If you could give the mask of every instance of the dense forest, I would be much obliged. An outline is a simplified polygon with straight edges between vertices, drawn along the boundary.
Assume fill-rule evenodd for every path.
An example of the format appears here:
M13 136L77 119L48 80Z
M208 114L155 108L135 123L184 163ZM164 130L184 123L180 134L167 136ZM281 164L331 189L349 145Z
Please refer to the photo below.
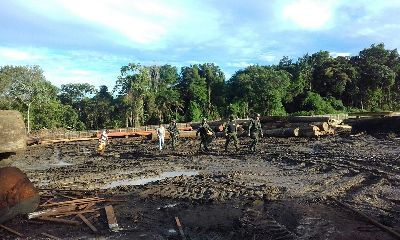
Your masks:
M121 68L120 76L116 80L114 88L109 90L106 86L95 87L89 84L65 84L59 89L46 80L40 66L0 66L0 109L10 109L19 110L24 116L28 130L47 128L64 128L76 130L127 127L167 122L173 119L183 122L196 121L204 117L211 119L224 118L231 114L244 118L255 112L265 115L309 115L363 111L396 110L400 109L400 59L397 49L387 50L382 43L373 45L359 52L358 56L346 57L332 57L328 51L322 51L312 54L306 54L296 61L284 56L278 64L269 66L253 65L240 70L227 79L219 66L212 63L197 64L182 67L179 72L176 66L164 65L143 66L137 63L129 63Z

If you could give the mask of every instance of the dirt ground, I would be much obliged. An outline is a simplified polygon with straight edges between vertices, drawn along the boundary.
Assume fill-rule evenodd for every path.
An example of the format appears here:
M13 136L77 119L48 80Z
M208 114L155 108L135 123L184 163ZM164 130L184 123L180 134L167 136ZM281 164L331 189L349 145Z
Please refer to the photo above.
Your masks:
M348 134L317 139L295 138L263 138L259 146L259 151L254 154L248 151L249 139L240 139L240 151L223 152L224 139L215 139L209 152L197 152L199 140L182 140L175 152L168 147L160 152L154 142L131 138L112 139L104 156L97 156L94 152L96 141L76 142L32 146L25 152L11 156L12 165L22 169L40 190L42 202L55 197L60 200L69 200L65 197L88 197L97 196L124 201L113 204L120 231L110 232L104 210L85 215L99 231L96 235L84 224L76 226L28 219L22 215L4 224L25 235L21 239L47 239L40 233L47 233L63 239L189 239L193 240L286 239L364 239L396 239L393 235L370 223L364 218L338 203L335 199L350 206L386 226L400 232L400 164L399 154L400 138L394 134L375 136L363 134L355 135ZM0 230L0 239L17 239L4 230ZM181 236L174 217L179 217L185 238Z

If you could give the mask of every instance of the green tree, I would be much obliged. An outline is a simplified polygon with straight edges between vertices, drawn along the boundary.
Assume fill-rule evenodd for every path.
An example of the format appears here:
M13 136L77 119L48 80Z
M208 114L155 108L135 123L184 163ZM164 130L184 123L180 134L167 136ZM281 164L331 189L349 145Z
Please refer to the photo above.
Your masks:
M286 114L283 104L285 98L288 91L288 87L290 86L290 81L289 74L283 70L275 70L274 68L265 66L249 66L245 70L236 72L232 77L228 83L230 96L229 98L232 103L238 102L242 102L242 105L247 106L249 111L253 111L265 115L282 115ZM239 115L244 115L249 113L242 113Z
M186 121L190 121L194 120L192 116L196 116L198 109L201 109L201 115L206 117L207 112L206 107L207 109L208 97L207 85L205 79L206 78L202 78L199 73L199 69L197 65L193 65L189 67L183 67L181 70L181 76L180 81L178 85L184 104L184 109L187 109L186 116ZM190 112L194 110L196 112Z
M37 105L45 103L52 99L56 96L58 89L45 79L42 69L36 65L34 66L5 66L0 69L0 74L3 90L2 98L7 98L13 108L25 113L28 134L31 129L31 109L33 105L37 104Z

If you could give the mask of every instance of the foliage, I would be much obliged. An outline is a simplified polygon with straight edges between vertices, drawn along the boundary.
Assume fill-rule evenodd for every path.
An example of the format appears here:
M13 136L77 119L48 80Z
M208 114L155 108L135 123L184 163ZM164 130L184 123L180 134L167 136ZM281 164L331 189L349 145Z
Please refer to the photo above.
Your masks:
M220 119L232 114L245 119L255 112L265 115L312 115L351 111L400 110L400 59L397 49L389 50L382 43L372 45L351 57L332 57L328 51L321 51L304 55L296 60L284 56L277 65L267 66L254 65L238 70L227 80L220 67L213 63L196 64L182 67L179 72L175 66L167 65L159 65L143 66L137 63L129 63L121 68L121 72L111 93L106 86L96 87L86 83L62 85L59 90L46 80L39 66L0 66L0 109L14 109L22 112L28 128L38 129L43 128L93 129L125 127L169 122L173 119L180 121L198 121L204 117L210 119Z

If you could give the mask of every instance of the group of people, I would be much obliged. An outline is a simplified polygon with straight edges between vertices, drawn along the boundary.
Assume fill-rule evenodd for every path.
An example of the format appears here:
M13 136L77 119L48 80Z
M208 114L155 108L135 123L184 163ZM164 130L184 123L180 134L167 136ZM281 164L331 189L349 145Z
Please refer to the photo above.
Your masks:
M252 138L252 141L250 147L250 151L255 152L260 138L263 137L263 133L260 121L260 114L256 114L250 121L248 128L248 136ZM228 151L228 146L232 141L237 152L239 149L238 144L239 144L237 136L238 129L238 125L235 120L234 116L231 115L228 122L225 124L224 129L226 141L225 144L225 151ZM210 149L208 147L212 140L215 135L211 127L207 123L206 119L203 119L202 123L199 129L197 130L196 135L200 134L201 141L199 150L205 149L206 151Z
M162 150L165 142L165 137L166 129L170 134L170 141L172 149L175 150L176 145L179 134L179 132L176 121L174 119L169 125L167 129L160 123L156 131L158 139L158 146L159 150ZM256 114L250 121L248 128L248 136L252 138L252 141L249 148L251 151L255 152L260 138L263 137L263 133L260 121L260 114ZM202 150L209 151L209 145L212 141L215 136L215 132L213 130L208 124L206 119L204 118L201 124L196 133L196 136L200 135L200 145L199 150L202 151ZM224 129L226 139L225 146L225 151L228 151L228 147L232 141L237 152L239 150L237 134L238 130L238 125L233 115L229 117L229 121L225 124ZM104 155L105 148L108 143L108 130L104 130L99 138L99 143L97 151L98 151L99 155Z

